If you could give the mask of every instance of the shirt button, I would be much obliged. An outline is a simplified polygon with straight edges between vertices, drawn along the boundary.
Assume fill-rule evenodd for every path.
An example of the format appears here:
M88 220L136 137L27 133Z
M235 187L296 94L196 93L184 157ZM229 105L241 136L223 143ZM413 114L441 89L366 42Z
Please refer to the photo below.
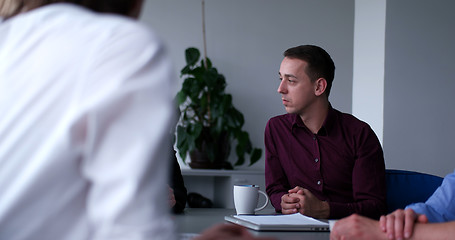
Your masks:
M316 163L320 160L317 158L314 160L315 162Z
M321 181L317 181L317 185L320 185L321 183Z
M316 140L316 138L317 137L313 136L313 140Z

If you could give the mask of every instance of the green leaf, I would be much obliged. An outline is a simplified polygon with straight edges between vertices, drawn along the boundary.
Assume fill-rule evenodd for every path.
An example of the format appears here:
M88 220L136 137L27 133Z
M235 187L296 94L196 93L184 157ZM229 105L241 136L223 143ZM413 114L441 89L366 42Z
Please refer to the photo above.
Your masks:
M179 148L185 144L185 141L187 137L186 131L184 127L182 126L177 126L177 147Z
M187 87L188 92L187 93L191 99L192 101L197 103L199 102L199 98L200 92L201 92L203 87L195 78L191 78L189 83Z
M243 158L244 154L246 153L245 149L245 145L238 143L236 147L236 153L239 158Z
M192 66L196 64L200 57L200 53L198 49L193 47L189 48L187 48L185 52L185 57L187 64L187 65Z
M216 135L220 135L223 130L225 130L223 126L224 126L224 122L223 117L222 119L221 117L216 119L216 124L212 127L215 127L215 133Z
M206 69L204 67L200 66L198 67L197 67L193 69L188 73L192 75L200 82L203 83L202 77L203 75L206 71Z
M246 131L241 131L238 136L237 141L238 139L239 144L241 144L244 149L244 152L248 153L251 152L252 148L252 145L250 140L249 135Z
M236 166L243 165L245 161L245 158L242 156L240 156L237 161L236 161L234 165Z
M249 140L249 135L248 133L244 131L241 131L237 133L237 138L238 144L243 146L247 145L247 144Z
M181 91L185 93L187 95L189 95L191 93L191 89L193 84L193 82L198 81L194 78L192 78L190 77L185 79L182 85Z
M201 123L196 123L190 127L190 134L196 138L200 136L202 131L203 127Z
M211 60L207 57L207 69L209 69L213 67ZM204 66L205 68L205 63L203 62L205 62L203 58L201 61L201 66Z
M177 129L177 149L178 147L180 157L184 160L185 160L187 152L188 152L188 135L185 128L181 126L178 126Z
M182 91L180 91L177 93L176 100L178 104L179 105L183 104L186 100L187 99L187 95Z
M180 77L182 77L184 75L189 74L189 73L191 70L190 66L188 65L187 65L181 70L181 74Z
M221 104L223 111L224 112L232 106L232 98L231 94L225 94L223 97L223 99L221 103Z
M254 148L251 154L250 161L250 162L249 166L253 165L255 163L260 159L262 154L262 150L258 148Z
M202 76L203 81L206 86L207 84L209 91L213 91L217 83L218 74L214 68L211 68L204 72L204 73Z
M226 88L226 84L225 77L223 75L219 74L218 75L216 82L216 91L219 92L224 92L225 88Z
M232 118L233 123L233 127L240 128L243 126L244 122L244 117L242 113L236 109L237 108L232 107L229 112L229 114Z
M200 103L201 109L207 109L208 105L208 99L206 94L203 94L200 98Z

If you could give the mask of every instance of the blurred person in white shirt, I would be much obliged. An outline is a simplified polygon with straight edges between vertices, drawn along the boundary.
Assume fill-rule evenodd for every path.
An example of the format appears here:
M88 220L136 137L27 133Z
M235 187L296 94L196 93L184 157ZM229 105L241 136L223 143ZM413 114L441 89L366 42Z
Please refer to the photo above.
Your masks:
M176 82L168 55L159 38L148 28L132 18L120 15L138 16L142 1L118 0L65 1L36 0L32 1L0 0L0 14L3 19L0 26L0 130L0 239L78 239L174 239L174 226L167 209L152 203L159 202L167 203L168 197L167 183L169 163L168 150L168 131L173 112L172 99Z

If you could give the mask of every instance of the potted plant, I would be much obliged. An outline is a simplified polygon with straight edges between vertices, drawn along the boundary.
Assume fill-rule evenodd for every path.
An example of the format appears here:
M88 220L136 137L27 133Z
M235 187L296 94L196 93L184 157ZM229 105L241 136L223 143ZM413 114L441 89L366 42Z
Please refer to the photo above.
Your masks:
M181 112L176 134L177 135L176 144L180 157L185 161L188 152L191 158L190 167L197 168L233 169L232 164L227 160L231 150L231 144L236 142L235 152L238 158L234 165L236 166L245 164L245 155L250 155L249 164L250 166L259 160L262 154L261 149L253 148L248 133L242 129L244 122L243 114L234 107L232 101L232 95L225 93L226 82L224 76L218 72L207 57L201 60L199 50L195 48L189 48L185 50L186 65L181 71L181 75L184 79L181 90L177 93L176 100L179 106Z

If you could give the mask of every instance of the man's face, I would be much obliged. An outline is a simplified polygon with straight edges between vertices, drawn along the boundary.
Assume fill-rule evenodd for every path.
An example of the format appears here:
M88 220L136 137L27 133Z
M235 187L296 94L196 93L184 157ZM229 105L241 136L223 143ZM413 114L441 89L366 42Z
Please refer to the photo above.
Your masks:
M282 101L288 113L293 113L303 115L316 99L315 91L316 89L316 84L310 81L310 77L306 74L305 70L307 66L307 62L299 59L285 57L282 62L280 68L279 74L281 82L277 90L282 96Z

